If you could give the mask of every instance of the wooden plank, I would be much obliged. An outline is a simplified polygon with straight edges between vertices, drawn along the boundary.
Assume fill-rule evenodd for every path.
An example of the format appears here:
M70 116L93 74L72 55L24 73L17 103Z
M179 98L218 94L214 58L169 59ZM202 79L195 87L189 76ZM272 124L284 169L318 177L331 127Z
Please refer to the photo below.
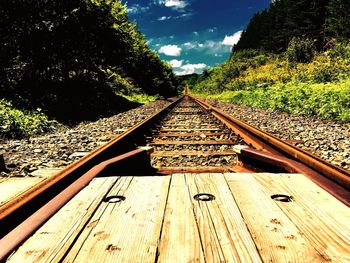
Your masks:
M203 140L193 141L179 141L161 140L157 140L152 142L149 144L158 146L161 145L235 145L238 143L231 141L217 141L213 140L207 141Z
M188 123L187 125L187 123L182 125L180 124L171 124L165 125L167 124L162 124L162 128L167 129L185 129L190 130L192 131L194 129L208 129L210 130L215 129L219 129L218 125L214 124L209 124L197 123L199 124Z
M58 262L68 250L71 245L72 244L93 214L105 195L117 180L117 178L96 178L61 209L31 237L9 258L8 262Z
M162 128L156 131L163 132L183 132L200 131L222 131L222 129L218 128L186 128Z
M175 173L172 177L166 209L163 227L159 247L159 253L158 262L205 262L201 242L193 212L193 208L188 189L186 184L184 175L176 175Z
M254 176L261 185L266 188L269 195L280 193L289 195L293 197L293 202L288 203L278 202L276 203L295 224L303 235L311 244L326 260L338 262L350 262L350 209L324 190L319 187L306 177L300 174L281 174L277 175L271 174L255 174Z
M0 205L3 205L11 199L19 195L38 183L44 180L43 178L23 177L12 177L7 179L0 182Z
M269 192L262 185L258 183L252 174L225 174L225 177L236 201L240 209L244 219L259 251L260 255L264 262L322 262L326 261L311 245L304 237L297 227L271 198Z
M198 166L194 166L190 167L186 166L172 167L154 167L157 168L157 174L165 174L184 173L220 173L229 172L232 167L233 166L222 166L222 165L217 167L213 166L202 166L204 167Z
M206 202L193 200L194 210L204 250L206 260L209 262L262 262L254 242L244 221L237 205L228 186L223 174L186 174L186 181L189 186L191 198L199 193L209 193L215 196L215 200Z
M9 179L11 177L0 177L0 184L5 181Z
M229 134L222 132L191 132L187 133L160 133L155 135L158 137L184 137L201 136L214 136L229 135Z
M77 241L63 262L155 262L158 242L160 234L170 180L170 176L132 177L129 182L122 187L118 187L112 190L109 196L117 194L126 197L124 201L117 203L106 203L102 205L91 220L88 227L86 227Z
M42 177L46 178L51 176L57 173L63 169L61 168L43 168L36 170L32 172L31 171L31 176L38 177Z
M233 151L204 151L206 152L200 151L155 151L150 155L153 157L165 157L184 156L218 156L237 155L237 153Z

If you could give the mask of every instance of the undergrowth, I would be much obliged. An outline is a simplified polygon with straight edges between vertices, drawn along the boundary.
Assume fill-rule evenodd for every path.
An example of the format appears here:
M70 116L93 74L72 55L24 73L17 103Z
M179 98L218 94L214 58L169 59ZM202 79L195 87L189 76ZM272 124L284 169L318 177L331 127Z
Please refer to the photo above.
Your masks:
M4 100L0 100L0 137L13 138L19 138L28 137L32 135L50 131L58 127L59 123L53 120L49 120L47 116L38 109L34 111L24 111L14 108L10 102Z
M274 55L251 50L247 50L235 53L223 64L210 70L206 76L202 75L191 91L195 94L213 99L233 102L261 108L267 108L295 114L304 115L349 122L350 118L350 44L338 43L329 50L315 55L310 62L296 63L287 58L287 54Z
M135 93L127 95L126 95L119 93L117 94L125 98L130 101L135 102L141 103L142 104L146 104L150 102L152 102L158 99L160 97L157 95L149 95L142 93Z

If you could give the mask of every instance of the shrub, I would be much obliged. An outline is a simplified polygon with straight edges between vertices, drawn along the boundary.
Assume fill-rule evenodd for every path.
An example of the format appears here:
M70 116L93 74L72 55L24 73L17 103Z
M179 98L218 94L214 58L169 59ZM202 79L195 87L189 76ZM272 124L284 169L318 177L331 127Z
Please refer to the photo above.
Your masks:
M289 43L286 53L287 59L290 63L306 63L310 62L313 58L315 54L315 49L313 41L307 38L303 38L293 37Z
M12 138L16 138L27 137L31 135L50 131L59 126L58 122L48 119L47 116L42 113L40 109L31 112L27 111L22 111L13 107L11 103L4 100L0 100L0 135L3 137Z

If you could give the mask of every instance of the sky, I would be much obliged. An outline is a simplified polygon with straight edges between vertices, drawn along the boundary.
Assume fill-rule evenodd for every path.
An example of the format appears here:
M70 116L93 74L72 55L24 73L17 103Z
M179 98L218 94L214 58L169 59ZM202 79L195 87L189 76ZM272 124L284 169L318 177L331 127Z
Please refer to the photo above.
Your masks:
M176 75L183 75L195 73L201 73L204 69L208 69L225 61L229 56L233 45L238 41L243 30L244 30L253 14L266 8L269 4L271 0L162 0L129 0L126 2L129 19L137 22L138 28L145 36L148 42L150 48L158 52L161 58L171 64Z

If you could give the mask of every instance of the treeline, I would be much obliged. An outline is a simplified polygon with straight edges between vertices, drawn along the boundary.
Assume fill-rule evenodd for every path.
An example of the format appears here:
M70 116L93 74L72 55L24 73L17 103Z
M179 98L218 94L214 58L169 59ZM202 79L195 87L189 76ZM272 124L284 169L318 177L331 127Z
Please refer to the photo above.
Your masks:
M221 64L203 72L192 87L192 92L204 97L232 102L260 108L267 108L295 114L304 115L349 122L350 118L350 25L350 0L276 0L270 4L270 7L254 16L243 33L239 42L234 47L228 60Z
M178 87L178 91L179 93L183 92L185 86L187 85L191 87L195 85L198 82L200 75L196 73L192 73L194 74L184 75L178 76L179 85Z
M267 9L254 15L250 21L247 27L242 34L240 41L233 47L233 52L246 49L256 49L274 52L282 52L286 50L288 45L292 38L305 39L311 40L316 50L320 51L327 48L334 38L339 39L343 38L347 39L350 38L350 0L274 0Z
M167 64L162 62L156 53L148 48L145 38L138 30L134 23L129 22L126 11L126 7L117 0L5 0L0 2L0 97L11 101L15 106L27 108L41 107L45 113L59 120L80 120L89 119L102 115L110 114L128 104L125 100L116 95L117 93L142 92L152 95L157 94L166 97L176 95L177 81L171 69Z

